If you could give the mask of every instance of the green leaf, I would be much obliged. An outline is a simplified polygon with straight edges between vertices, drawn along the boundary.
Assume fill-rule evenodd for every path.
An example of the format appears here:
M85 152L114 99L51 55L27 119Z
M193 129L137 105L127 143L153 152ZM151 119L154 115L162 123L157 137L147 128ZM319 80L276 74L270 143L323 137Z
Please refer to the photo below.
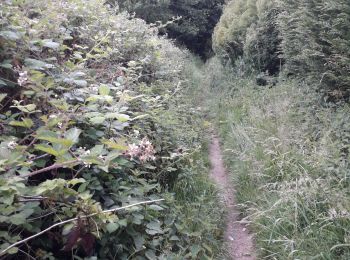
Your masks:
M0 79L0 86L7 86L7 83L4 81Z
M192 245L190 249L192 256L193 257L197 257L197 256L201 249L199 245L193 245L193 247Z
M22 33L10 31L0 31L0 37L1 37L7 40L14 40L12 41L18 40L20 39L22 35L20 34Z
M24 224L26 223L26 219L24 214L19 213L19 214L12 215L9 219L10 222L15 225L19 225Z
M27 58L24 61L25 66L30 68L31 69L38 70L42 70L46 69L53 68L53 65L49 64L39 60Z
M59 43L55 42L54 42L51 40L43 40L42 45L44 47L46 47L54 50L58 50L60 45Z
M14 254L18 253L18 247L14 247L10 249L6 252L9 254Z
M65 134L65 138L69 140L73 143L74 143L74 144L78 142L80 134L81 134L82 130L81 130L77 128L72 128L68 130Z
M118 143L112 140L107 140L105 139L101 141L103 144L107 145L108 148L117 150L124 151L128 149L128 147L126 146L124 142L118 142Z
M59 138L57 133L51 131L43 130L45 131L40 130L42 131L38 131L36 138L40 140L43 140L51 142L53 144L57 144L62 145L67 148L71 147L74 143L73 141L69 139Z
M0 102L2 102L7 95L7 94L0 94ZM0 85L1 85L1 82L0 82ZM1 80L0 80L1 81Z
M147 250L145 254L145 257L146 255L147 259L152 260L158 259L157 258L154 251L152 250Z
M10 106L16 108L23 112L27 113L40 112L39 110L34 110L36 109L36 105L34 104L29 104L24 106L20 105Z
M65 225L64 226L62 230L62 235L64 236L68 235L73 228L74 228L75 224L74 223L70 223Z
M106 228L109 233L113 233L114 232L119 228L119 224L115 223L108 223L106 226Z
M105 117L101 116L96 117L90 118L90 122L93 124L97 124L95 125L101 124L105 121Z
M70 181L69 179L68 184L73 186L77 184L84 183L86 182L86 180L82 178L76 178L71 180Z
M73 83L78 86L81 87L87 87L88 83L86 80L73 80Z
M149 208L153 210L158 211L165 210L163 208L157 205L150 205Z
M126 122L130 120L130 116L125 114L115 113L106 113L105 118L110 119L116 119L121 122Z
M9 125L14 126L24 127L27 128L31 128L34 124L32 120L28 118L24 118L24 120L22 117L22 121L11 121L9 124Z
M1 64L0 62L0 67L7 69L11 69L13 68L12 63L11 65L12 60L8 59L6 60L4 60Z
M99 88L99 94L103 96L105 96L109 95L110 91L110 88L106 85L101 85Z
M35 149L48 153L57 157L58 156L62 155L65 151L62 154L62 151L58 151L53 148L52 146L45 144L37 144L39 145L35 145Z
M145 226L147 227L146 232L151 235L160 234L158 233L163 233L163 231L160 225L160 222L156 221L152 221L150 222Z
M136 250L141 250L143 245L144 245L145 240L143 236L139 235L134 235L136 236L133 236L134 243Z

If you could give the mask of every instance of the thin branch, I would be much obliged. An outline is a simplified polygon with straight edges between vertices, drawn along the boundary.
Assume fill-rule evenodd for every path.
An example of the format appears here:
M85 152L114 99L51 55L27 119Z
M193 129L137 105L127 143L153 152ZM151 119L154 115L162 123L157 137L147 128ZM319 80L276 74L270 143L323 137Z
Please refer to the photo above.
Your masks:
M78 220L78 217L76 217L75 218L69 219L55 224L47 228L36 234L19 241L9 246L5 249L0 252L0 256L4 255L6 252L12 248L22 244L49 231L54 228L65 224L68 223ZM125 206L107 210L105 210L101 212L95 213L88 215L84 216L80 216L79 218L88 218L101 214L110 213L140 205L151 204L157 202L164 201L164 199L160 199L156 200L153 200L140 202Z
M23 175L18 176L21 177L25 178L29 177L45 172L56 169L64 167L64 166L78 162L80 160L72 160L74 161L69 161L61 163L55 164L52 165L30 173Z

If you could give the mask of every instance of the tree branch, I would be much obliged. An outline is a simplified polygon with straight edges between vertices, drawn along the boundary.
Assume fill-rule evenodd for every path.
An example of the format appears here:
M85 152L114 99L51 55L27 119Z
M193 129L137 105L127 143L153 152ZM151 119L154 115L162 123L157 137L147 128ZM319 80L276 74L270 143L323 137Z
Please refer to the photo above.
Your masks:
M54 228L65 224L68 223L78 220L78 217L75 217L76 218L69 219L55 224L47 228L36 234L19 241L7 247L7 248L0 252L0 256L3 256L6 252L12 248L22 244L49 231ZM88 218L101 214L115 212L120 210L129 208L140 205L151 204L157 202L164 201L164 199L160 199L156 200L153 200L140 202L125 206L107 210L105 210L101 212L95 213L88 215L84 216L80 216L79 218Z
M18 176L18 177L22 177L25 178L29 177L45 172L56 169L64 167L64 166L78 162L80 161L78 160L72 160L74 161L69 161L61 163L55 164L52 165L30 173Z

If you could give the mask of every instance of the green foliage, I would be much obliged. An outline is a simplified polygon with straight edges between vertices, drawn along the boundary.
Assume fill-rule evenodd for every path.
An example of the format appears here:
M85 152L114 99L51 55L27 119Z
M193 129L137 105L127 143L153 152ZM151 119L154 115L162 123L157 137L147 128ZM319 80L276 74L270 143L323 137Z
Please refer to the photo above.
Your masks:
M348 48L350 40L349 32L350 5L349 1L340 0L334 1L325 0L319 1L315 0L285 1L269 0L259 1L255 0L243 1L230 1L225 8L224 13L215 29L213 36L213 47L216 53L225 60L229 60L233 64L247 72L256 70L262 72L268 71L269 74L275 74L280 71L281 66L285 63L284 70L287 75L310 78L315 82L320 82L320 89L327 94L331 101L342 99L349 97L349 73L350 53Z
M191 257L211 258L215 255L220 235L218 224L207 217L219 218L220 211L214 207L208 208L199 207L200 202L215 205L215 193L202 174L197 173L196 165L202 165L199 159L194 158L194 149L202 141L196 132L201 132L201 123L196 130L185 126L198 119L198 114L188 109L183 97L186 84L184 74L188 53L175 47L173 43L158 35L158 27L147 25L144 21L109 8L100 0L48 1L17 0L0 2L0 86L1 90L0 143L0 231L1 251L12 244L64 220L77 217L77 221L53 229L6 252L8 259L24 258L29 255L38 259L62 259L94 256L103 259L165 259ZM186 201L173 194L175 184L181 174L181 180L197 188L197 194L189 194L182 190L191 200ZM166 203L134 207L112 214L101 211L138 202L156 199L166 197ZM186 227L186 218L191 217L205 226ZM206 189L211 189L211 197L201 200ZM185 205L192 211L182 212ZM197 180L202 180L200 187L196 185Z
M224 13L215 29L213 36L213 48L218 55L234 64L242 57L248 70L267 71L272 75L279 71L280 61L278 56L279 36L276 20L279 11L276 5L275 1L264 1L250 0L248 1L230 1L224 9Z
M350 59L350 52L348 47L350 40L350 2L341 0L331 1L326 0L318 1L300 0L302 1L280 1L280 5L283 10L279 18L279 22L282 40L282 47L283 55L286 61L286 71L295 75L310 75L321 83L321 87L326 89L331 97L338 99L348 95L347 92L350 87L349 67Z
M222 12L222 6L225 0L172 0L149 1L110 0L109 3L117 3L122 10L126 10L130 12L135 12L136 16L141 18L150 23L162 22L167 25L162 31L162 33L167 33L170 38L176 39L176 41L185 46L190 50L204 58L207 58L212 55L211 42L211 36L214 28ZM174 17L179 19L173 20ZM170 23L167 21L173 21Z
M201 90L202 95L207 96L208 111L220 130L225 152L225 162L232 175L233 181L236 185L240 208L256 237L257 248L260 259L348 259L350 255L349 239L350 235L349 173L350 168L349 145L349 105L336 106L318 102L320 98L310 87L301 82L284 80L272 88L262 88L256 85L253 80L241 78L215 61L211 61L206 71L212 71L214 75L206 77L215 84L208 82Z

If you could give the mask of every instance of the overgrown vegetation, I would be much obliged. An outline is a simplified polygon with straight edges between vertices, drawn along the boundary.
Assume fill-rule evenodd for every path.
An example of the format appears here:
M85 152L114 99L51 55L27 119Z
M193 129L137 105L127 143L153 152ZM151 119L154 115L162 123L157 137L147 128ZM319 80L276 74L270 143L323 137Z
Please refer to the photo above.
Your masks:
M254 79L243 78L231 69L224 68L218 60L212 60L206 69L204 83L200 95L216 97L207 100L208 113L217 125L221 135L227 168L232 173L232 180L237 190L237 195L243 215L244 221L250 223L250 228L256 235L256 247L260 258L273 259L349 259L350 254L349 240L350 236L349 171L349 104L338 105L321 103L321 95L317 95L314 90L303 81L289 80L281 81L273 88L257 86Z
M202 137L203 125L197 110L189 108L185 90L191 85L186 79L191 61L187 52L179 49L170 41L158 35L158 28L124 13L118 13L99 0L49 1L1 1L0 6L0 85L1 89L0 144L0 212L0 255L8 259L129 259L210 259L217 253L220 242L220 211L214 187L206 180L207 165L202 157ZM148 205L127 206L148 201Z
M333 100L348 97L350 65L350 52L348 47L350 39L349 33L350 29L350 1L339 0L335 1L324 0L320 1L314 0L287 1L267 0L263 1L250 0L248 1L231 1L226 7L213 36L214 48L217 54L225 59L229 59L231 63L244 66L245 72L257 71L262 72L268 71L270 75L280 71L281 66L285 63L284 70L287 74L302 77L309 77L319 84L319 88Z
M110 3L117 4L122 10L126 10L130 12L135 12L136 16L141 18L150 23L155 23L160 22L166 25L161 31L163 33L167 33L169 37L174 39L179 43L183 45L191 51L205 59L209 58L212 54L212 43L211 38L213 30L221 15L222 11L222 5L224 4L224 0L153 0L138 0L134 1L126 0L109 0ZM167 22L172 21L171 24Z
M349 112L348 97L350 74L349 59L350 1L311 0L289 1L238 1L229 2L220 21L215 29L213 37L214 49L221 61L214 59L207 65L204 96L215 96L207 102L209 109L220 130L225 150L227 167L231 170L243 216L256 234L256 247L261 258L272 259L350 259L350 222L349 185ZM229 64L227 68L221 64Z

